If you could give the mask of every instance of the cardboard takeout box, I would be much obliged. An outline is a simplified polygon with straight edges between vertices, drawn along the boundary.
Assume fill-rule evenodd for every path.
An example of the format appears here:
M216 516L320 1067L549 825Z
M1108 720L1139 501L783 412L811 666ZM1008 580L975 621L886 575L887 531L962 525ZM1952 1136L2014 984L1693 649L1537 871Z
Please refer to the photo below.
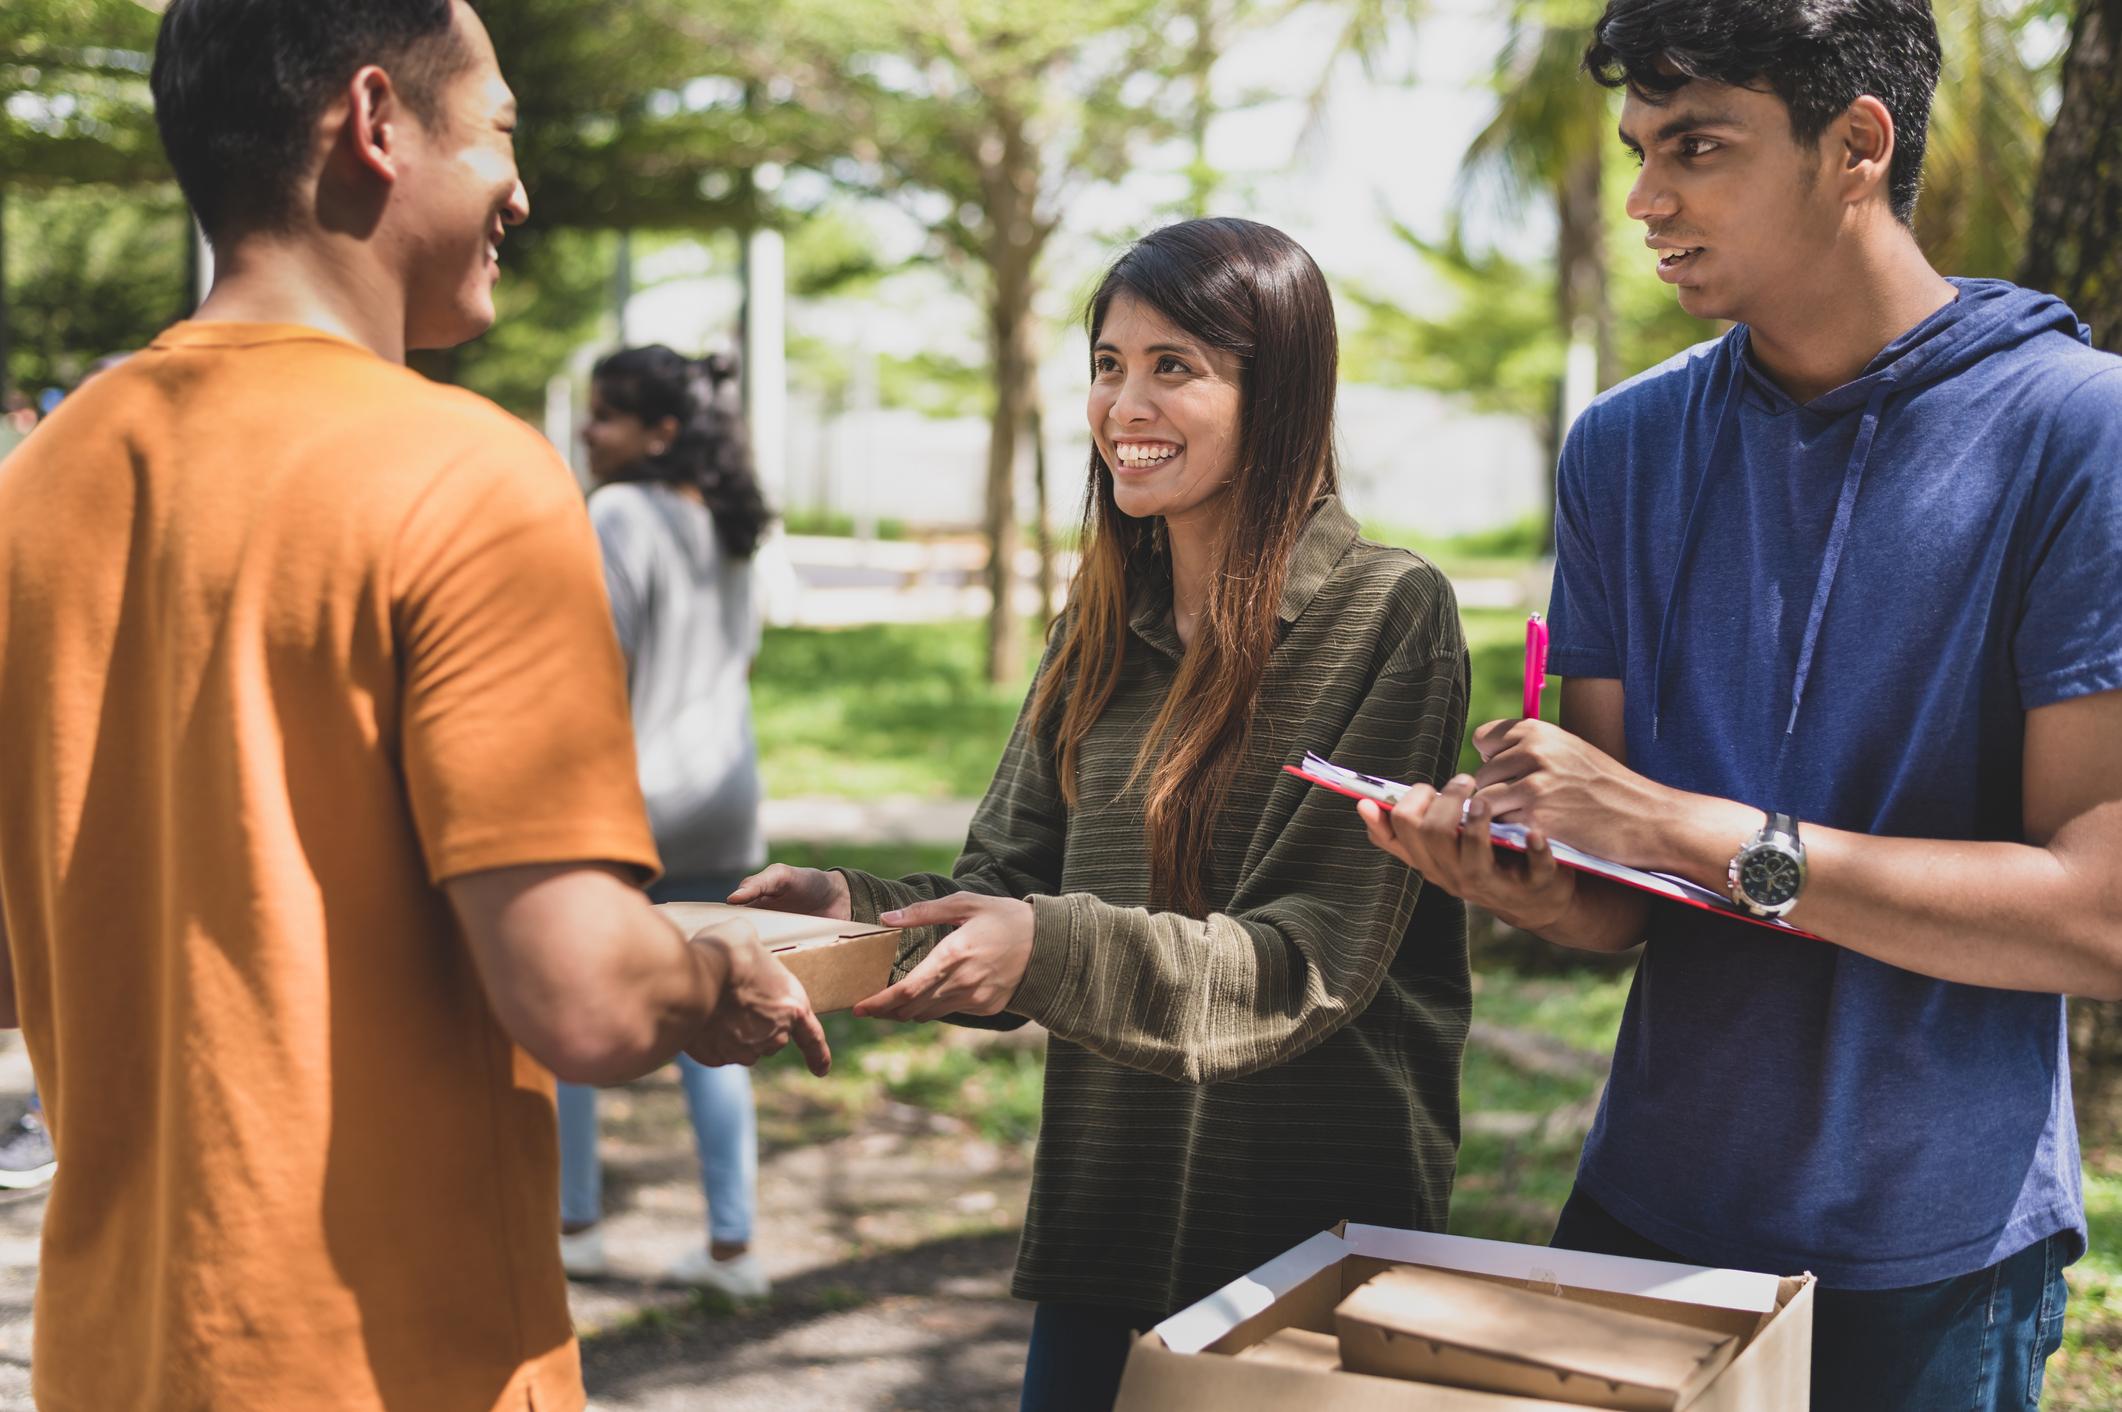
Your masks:
M656 908L689 936L714 923L735 919L751 925L765 947L804 985L816 1014L845 1010L887 987L898 950L901 931L860 923L704 902L673 902Z
M1674 1412L1687 1406L1738 1351L1734 1334L1452 1271L1405 1265L1385 1271L1357 1288L1336 1309L1339 1360L1348 1371L1575 1403L1616 1412Z
M1328 1361L1324 1337L1337 1334L1336 1310L1353 1293L1385 1272L1402 1266L1449 1271L1602 1309L1656 1317L1732 1341L1733 1355L1700 1388L1683 1391L1688 1412L1805 1412L1809 1405L1814 1279L1809 1275L1785 1278L1346 1223L1315 1236L1159 1325L1137 1341L1130 1353L1115 1412L1257 1412L1297 1406L1308 1412L1583 1412L1585 1403L1557 1398L1567 1380L1555 1379L1556 1391L1535 1397L1371 1375ZM1537 1334L1528 1327L1520 1351L1537 1355Z

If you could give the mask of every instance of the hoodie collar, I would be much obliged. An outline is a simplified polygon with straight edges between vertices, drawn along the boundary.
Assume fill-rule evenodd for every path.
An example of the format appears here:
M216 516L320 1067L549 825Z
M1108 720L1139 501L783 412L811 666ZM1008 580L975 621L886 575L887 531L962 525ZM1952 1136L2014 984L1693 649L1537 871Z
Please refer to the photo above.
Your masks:
M1837 418L1858 411L1862 416L1846 464L1801 640L1790 692L1786 729L1778 748L1778 768L1795 734L1824 620L1875 443L1891 399L1955 374L1995 353L2012 349L2043 333L2060 332L2089 343L2090 332L2060 300L1997 280L1954 280L1958 296L1888 344L1856 379L1802 406L1809 414ZM1660 622L1652 664L1652 735L1661 733L1673 637L1686 574L1708 516L1721 511L1710 482L1739 474L1741 461L1737 448L1745 399L1760 398L1773 415L1800 406L1761 371L1749 354L1750 331L1743 324L1734 329L1708 367L1724 388L1708 453L1696 480Z

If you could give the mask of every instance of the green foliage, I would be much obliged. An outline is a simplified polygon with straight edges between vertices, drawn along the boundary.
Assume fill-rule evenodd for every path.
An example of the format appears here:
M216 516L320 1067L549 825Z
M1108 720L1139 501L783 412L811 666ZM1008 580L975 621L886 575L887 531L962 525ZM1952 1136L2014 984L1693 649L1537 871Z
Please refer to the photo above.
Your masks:
M190 226L176 189L165 185L126 193L102 187L58 188L9 194L6 201L6 311L12 336L7 381L24 388L72 387L98 357L139 349L188 310Z
M760 99L754 112L795 126L822 124L836 139L817 165L853 191L902 199L917 206L940 247L975 267L990 265L1002 249L1042 244L1064 201L1085 183L1124 176L1142 145L1175 131L1159 90L1145 95L1143 80L1159 73L1168 0L1092 0L1071 6L1029 6L997 0L949 0L922 6L878 0L692 0L684 25L690 37L727 59L730 74L751 83ZM1005 213L1031 218L1022 229L1002 222Z
M912 409L932 418L950 418L986 415L995 400L987 369L942 353L925 351L906 356L881 356L878 365L878 392L881 406Z
M1342 375L1354 381L1419 387L1465 395L1476 408L1522 415L1544 430L1556 412L1567 341L1557 318L1552 261L1525 262L1495 250L1472 250L1456 228L1443 242L1429 242L1402 225L1394 231L1442 283L1448 295L1443 311L1432 316L1415 312L1369 290L1357 288L1347 294L1363 316L1346 340ZM1718 332L1715 326L1682 311L1635 242L1616 242L1606 261L1618 372L1631 376Z
M0 176L14 188L83 183L133 184L166 182L170 176L154 128L145 76L159 20L135 0L9 0L0 10Z
M1939 0L1935 7L1945 59L1929 128L1923 188L1914 225L1931 263L1948 274L2010 278L2016 271L2026 238L2033 188L2047 128L2043 105L2054 89L2058 54L2031 54L2034 26L2054 23L2057 4L2006 0Z
M1543 424L1552 413L1564 366L1565 342L1556 320L1554 280L1551 267L1531 267L1500 252L1471 250L1457 228L1442 242L1428 242L1403 225L1394 230L1444 285L1448 302L1441 314L1426 316L1360 287L1347 292L1362 317L1343 342L1342 377L1355 382L1391 386L1416 386L1466 395L1477 408L1521 415Z
M810 213L789 232L786 249L788 293L796 300L865 295L903 266L891 266L879 259L877 236L844 203L834 202Z

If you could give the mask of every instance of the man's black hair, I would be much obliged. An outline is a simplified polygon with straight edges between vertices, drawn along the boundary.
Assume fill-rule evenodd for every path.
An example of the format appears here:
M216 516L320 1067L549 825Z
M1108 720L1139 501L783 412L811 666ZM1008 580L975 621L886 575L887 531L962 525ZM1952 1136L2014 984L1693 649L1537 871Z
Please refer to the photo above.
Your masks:
M341 89L363 65L379 64L389 72L400 96L422 124L433 127L441 117L445 84L468 64L470 55L452 28L454 0L172 0L161 23L151 77L157 124L169 162L204 229L215 240L254 230L282 228L294 212L298 182L309 160L314 125Z
M1859 97L1869 94L1882 102L1894 120L1896 148L1889 172L1890 207L1901 222L1911 222L1918 197L1929 115L1941 65L1941 45L1929 0L1609 0L1583 64L1594 79L1610 89L1626 86L1645 102L1659 104L1693 80L1743 87L1766 86L1786 103L1795 140L1810 145Z

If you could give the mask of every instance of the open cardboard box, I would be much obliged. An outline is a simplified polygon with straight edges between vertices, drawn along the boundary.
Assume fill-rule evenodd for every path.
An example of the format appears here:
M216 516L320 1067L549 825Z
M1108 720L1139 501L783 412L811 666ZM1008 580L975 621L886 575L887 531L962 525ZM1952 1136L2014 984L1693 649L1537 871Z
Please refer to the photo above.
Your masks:
M689 936L718 922L734 919L750 924L766 948L804 985L814 1011L820 1014L844 1010L888 987L902 932L860 923L704 902L672 902L656 908Z
M1299 1245L1149 1331L1131 1349L1115 1412L1256 1412L1298 1406L1309 1412L1585 1412L1578 1404L1356 1374L1304 1355L1298 1340L1282 1339L1298 1356L1239 1356L1288 1329L1332 1335L1337 1305L1374 1275L1398 1265L1455 1271L1630 1312L1651 1314L1738 1338L1738 1354L1687 1407L1689 1412L1806 1412L1809 1402L1814 1279L1809 1275L1788 1278L1344 1223Z

